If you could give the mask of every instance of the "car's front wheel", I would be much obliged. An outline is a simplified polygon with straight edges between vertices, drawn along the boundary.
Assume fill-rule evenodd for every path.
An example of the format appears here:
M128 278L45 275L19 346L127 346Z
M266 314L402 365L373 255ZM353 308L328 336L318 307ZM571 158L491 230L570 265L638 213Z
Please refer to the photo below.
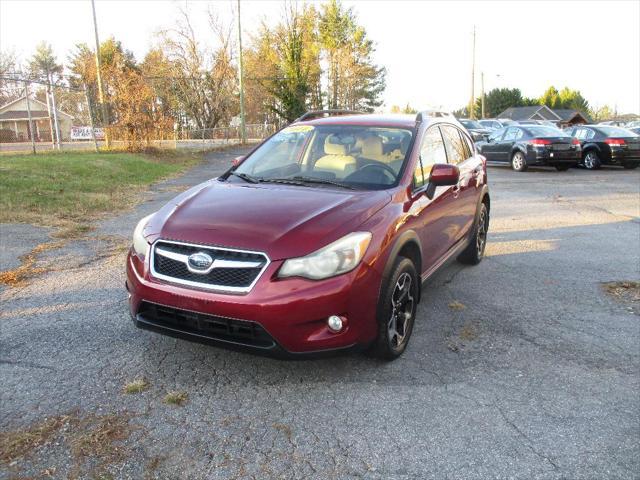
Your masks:
M378 332L376 340L371 349L371 353L380 358L387 360L393 360L397 358L405 351L412 332L415 320L420 285L419 276L413 263L409 258L398 257L390 275L386 281L381 292L380 303L378 309Z
M623 163L623 168L626 169L636 169L639 165L638 163L626 162L627 163Z

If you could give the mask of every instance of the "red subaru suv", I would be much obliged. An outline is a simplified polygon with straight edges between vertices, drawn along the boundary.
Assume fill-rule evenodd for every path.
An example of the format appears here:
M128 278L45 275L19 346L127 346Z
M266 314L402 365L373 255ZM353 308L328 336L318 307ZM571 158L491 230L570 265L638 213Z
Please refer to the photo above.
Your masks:
M327 112L309 112L262 143L227 172L186 191L137 224L127 262L127 281L131 314L137 327L192 340L288 355L326 352L365 346L380 357L393 360L404 352L411 336L423 282L451 257L472 265L481 261L486 243L490 206L485 161L462 126L451 116L438 112L424 112L414 116L390 116L355 114L325 116Z

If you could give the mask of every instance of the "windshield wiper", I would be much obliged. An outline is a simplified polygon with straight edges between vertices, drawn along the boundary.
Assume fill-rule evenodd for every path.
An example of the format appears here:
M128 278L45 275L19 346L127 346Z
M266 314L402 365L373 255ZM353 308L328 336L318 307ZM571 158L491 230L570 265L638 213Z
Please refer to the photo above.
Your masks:
M304 182L291 178L261 178L259 181L262 183L272 183L285 184L301 186L307 186Z
M331 185L347 189L354 190L355 188L347 184L335 181L315 177L299 176L295 176L290 179L292 180L305 183L311 183Z
M238 173L234 171L230 171L229 175L233 175L238 177L249 183L258 184L261 180L257 178L256 178L244 173Z

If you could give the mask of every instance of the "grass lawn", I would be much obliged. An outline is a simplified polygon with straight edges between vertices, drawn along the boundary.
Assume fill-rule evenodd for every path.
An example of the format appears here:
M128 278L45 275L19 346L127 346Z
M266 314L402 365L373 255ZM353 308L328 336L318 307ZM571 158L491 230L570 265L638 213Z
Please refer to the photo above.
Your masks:
M136 195L147 186L165 177L171 176L199 162L201 155L188 153L166 152L154 154L68 152L34 155L0 155L0 223L28 223L59 227L61 236L74 234L88 228L88 224L99 215L129 207L135 200Z

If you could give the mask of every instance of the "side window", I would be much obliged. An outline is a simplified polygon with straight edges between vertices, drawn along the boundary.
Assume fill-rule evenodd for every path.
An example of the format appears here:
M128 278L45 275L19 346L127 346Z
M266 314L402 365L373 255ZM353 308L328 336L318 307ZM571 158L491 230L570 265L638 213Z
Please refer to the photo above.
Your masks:
M419 156L420 157L414 173L414 184L415 188L421 188L429 177L433 164L438 163L446 163L447 159L444 144L440 130L437 126L433 126L426 132L421 144Z
M574 130L573 136L580 140L584 139L586 135L586 130L584 129L579 129L581 128Z
M460 135L455 127L448 125L443 125L441 128L445 142L447 156L450 164L456 165L462 162L468 158Z
M504 138L504 141L512 141L516 139L519 131L519 129L513 127L509 127L507 131Z
M465 159L472 157L474 153L474 149L473 145L471 141L462 131L458 129L458 134L459 134L465 150Z
M490 142L494 142L499 141L505 132L505 130L504 129L500 129L490 134L489 139Z
M588 140L591 139L595 136L595 130L585 129L585 136L584 138Z

